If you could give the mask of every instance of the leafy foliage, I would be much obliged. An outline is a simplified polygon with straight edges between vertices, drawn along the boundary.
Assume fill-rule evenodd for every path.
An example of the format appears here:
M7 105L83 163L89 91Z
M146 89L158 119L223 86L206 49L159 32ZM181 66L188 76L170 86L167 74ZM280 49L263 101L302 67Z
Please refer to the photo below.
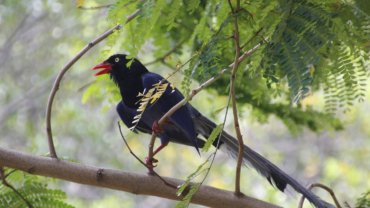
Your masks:
M222 124L220 124L216 126L212 131L209 137L204 145L202 149L202 151L207 152L213 143L223 130L224 125Z
M201 184L202 183L191 183L192 180L199 175L209 169L209 167L205 167L206 164L208 164L210 157L208 157L208 159L200 165L199 165L195 171L188 176L187 177L184 183L179 186L177 191L176 193L178 196L185 195L182 200L178 203L177 202L176 208L181 208L188 207L191 199L193 196L198 190Z
M189 191L186 195L180 202L176 204L176 208L185 208L189 206L190 202L190 201L195 193L197 192L200 186L200 184L198 183L194 184L191 185L193 186L191 186Z
M51 189L47 188L47 184L39 180L34 176L24 175L18 172L16 172L7 177L7 182L16 188L17 193L10 188L2 184L0 186L0 207L8 208L9 207L15 208L28 207L25 200L31 205L35 208L49 207L62 208L72 208L74 207L64 202L66 195L63 191L55 189ZM17 194L19 193L24 199L23 199Z
M327 111L334 112L339 108L347 109L357 100L363 100L367 76L366 72L369 60L368 39L370 23L368 14L352 3L335 1L295 0L290 1L286 0L274 1L260 0L242 4L242 8L237 14L239 19L241 44L243 52L251 48L261 41L265 43L256 53L242 63L237 78L237 89L238 103L251 105L254 110L264 114L264 116L275 115L283 120L293 130L305 125L318 132L323 119L326 123L325 127L341 129L339 122L329 115L309 109L301 109L299 104L301 100L319 90L324 89ZM118 22L124 23L127 16L140 9L139 16L128 23L125 30L109 40L111 48L118 46L124 49L132 56L137 56L139 52L145 54L145 44L155 45L151 52L155 58L160 58L174 45L178 47L167 57L176 56L193 57L185 70L182 85L185 94L190 93L190 84L192 79L202 82L212 77L234 61L234 46L231 38L233 33L233 19L227 1L182 1L176 0L168 1L138 1L118 0L109 12L109 20L114 24ZM229 77L225 76L210 87L215 89L221 94L228 94ZM290 98L290 102L275 103L276 98L283 100ZM160 59L168 65L174 64L170 59Z
M277 81L276 74L279 70L282 72L281 76L286 76L292 92L292 98L293 102L297 102L307 95L311 90L313 78L323 81L321 84L325 89L328 109L332 111L336 110L335 105L342 106L344 102L347 106L351 106L354 100L358 99L361 100L364 96L364 88L366 76L365 70L365 66L361 63L362 59L360 54L365 53L360 43L350 44L356 48L349 49L349 42L354 41L350 34L357 34L364 38L365 34L362 36L363 31L359 28L342 27L349 23L345 21L354 21L351 19L341 19L337 17L344 17L337 14L349 9L352 6L343 4L340 9L331 9L332 4L329 1L326 5L303 1L294 1L291 5L289 13L283 22L279 24L270 44L266 49L266 53L267 57L262 64L266 67L265 75L269 83ZM343 44L344 40L348 44ZM340 32L336 29L341 28ZM357 38L361 41L361 37Z
M191 181L192 180L202 172L205 170L204 167L208 162L208 160L207 160L199 166L198 167L193 173L188 176L183 184L179 187L177 191L177 195L181 195L189 185Z
M313 75L312 71L313 65L317 64L320 59L318 52L329 40L329 31L324 29L328 26L327 21L329 18L327 13L324 13L321 9L310 4L301 3L303 4L291 4L289 9L284 9L288 14L278 26L268 47L266 47L266 59L264 59L266 68L266 74L272 75L276 74L277 70L281 70L281 76L287 77L288 83L291 89L292 99L294 103L298 102L310 92L310 87L312 83Z
M366 208L370 207L370 191L369 191L365 193L361 196L361 197L357 199L356 206L354 207L359 208Z

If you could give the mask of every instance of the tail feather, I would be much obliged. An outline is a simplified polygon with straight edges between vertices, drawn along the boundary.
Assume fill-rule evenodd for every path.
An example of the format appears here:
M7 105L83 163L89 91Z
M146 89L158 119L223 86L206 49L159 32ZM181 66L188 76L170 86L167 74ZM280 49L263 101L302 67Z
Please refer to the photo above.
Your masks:
M244 145L243 159L245 163L249 164L268 180L271 184L276 186L279 190L284 191L288 184L289 185L308 199L315 207L320 208L334 208L336 207L322 200L317 196L309 190L307 189L275 165L253 150L247 146ZM220 146L225 145L230 154L234 157L237 157L238 153L239 147L238 141L233 137L227 133L223 131L221 137L221 141L219 141ZM212 121L201 115L196 119L196 124L198 132L207 138L216 126ZM218 142L217 140L213 145L217 146Z

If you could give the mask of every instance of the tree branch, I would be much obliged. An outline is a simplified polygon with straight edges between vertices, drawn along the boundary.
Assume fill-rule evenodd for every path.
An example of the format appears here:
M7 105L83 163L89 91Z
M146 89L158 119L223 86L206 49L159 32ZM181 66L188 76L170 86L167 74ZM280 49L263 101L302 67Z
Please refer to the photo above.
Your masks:
M73 64L79 60L87 51L98 43L103 40L110 35L115 31L120 29L122 25L118 24L109 30L105 32L87 45L70 61L67 63L59 73L54 83L48 99L47 107L46 112L46 128L48 140L49 150L50 156L54 158L58 158L56 153L52 135L51 122L51 113L53 101L56 93L59 88L60 83L64 75Z
M342 208L342 207L339 202L333 190L327 186L323 184L319 183L313 183L315 184L311 184L308 189L311 190L312 190L312 188L316 187L321 188L327 191L331 196L337 208ZM306 197L302 196L298 206L298 208L302 208L304 203L305 198Z
M117 170L94 167L81 164L58 160L48 157L35 156L6 149L0 147L0 166L17 169L32 174L62 179L76 183L108 188L143 195L150 195L175 200L182 200L176 195L176 191L172 188L164 184L159 178L150 175L136 174ZM199 190L192 199L192 203L200 204L211 207L224 207L275 208L279 207L259 200L247 196L237 197L232 192L219 189L208 186L201 186ZM184 181L173 178L165 177L163 178L172 184L182 184Z
M125 23L126 25L128 23L140 14L141 10L142 9L137 9L137 10L127 17Z
M102 34L83 48L72 60L65 65L58 75L54 83L48 99L47 107L46 112L46 129L48 141L50 156L54 158L58 158L56 153L52 135L51 122L51 113L53 101L56 93L59 88L60 83L64 75L74 63L78 61L87 51L100 42L113 33L117 30L121 29L122 25L121 24L117 24L117 25ZM138 9L137 10L127 17L125 23L126 24L135 18L141 11L142 10Z
M240 38L239 33L238 20L237 16L240 9L240 0L237 0L235 11L233 8L230 0L229 1L229 3L232 14L234 17L234 37L235 56L234 65L232 69L230 81L230 89L232 105L234 124L235 129L237 138L238 139L239 149L238 153L236 170L235 187L235 192L238 196L239 195L241 194L240 187L241 165L242 167L243 157L244 145L239 122L238 117L238 113L236 100L235 89L235 83L236 75L238 68L239 64L238 59L240 55Z
M87 10L93 10L106 9L114 5L115 4L107 4L107 5L91 6L92 7L79 6L78 9Z

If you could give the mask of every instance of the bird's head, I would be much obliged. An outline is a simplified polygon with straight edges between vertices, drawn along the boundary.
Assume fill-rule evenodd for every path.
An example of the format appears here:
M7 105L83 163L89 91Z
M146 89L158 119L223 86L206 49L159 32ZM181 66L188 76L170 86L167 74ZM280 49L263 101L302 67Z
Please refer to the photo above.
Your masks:
M95 76L97 76L105 74L110 74L112 79L116 80L121 78L121 79L139 75L140 75L149 71L136 59L128 58L127 59L127 55L123 54L116 54L111 56L106 60L100 64L96 65L92 70L103 69L95 74Z

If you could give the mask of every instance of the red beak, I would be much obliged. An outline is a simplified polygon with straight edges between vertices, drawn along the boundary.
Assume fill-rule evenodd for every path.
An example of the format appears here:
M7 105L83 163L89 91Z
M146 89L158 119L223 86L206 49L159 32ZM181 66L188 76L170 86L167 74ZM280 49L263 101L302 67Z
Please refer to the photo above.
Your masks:
M96 73L95 76L99 76L100 75L109 73L112 69L112 65L108 63L103 62L103 63L97 65L93 68L92 69L92 70L103 69L103 70Z

